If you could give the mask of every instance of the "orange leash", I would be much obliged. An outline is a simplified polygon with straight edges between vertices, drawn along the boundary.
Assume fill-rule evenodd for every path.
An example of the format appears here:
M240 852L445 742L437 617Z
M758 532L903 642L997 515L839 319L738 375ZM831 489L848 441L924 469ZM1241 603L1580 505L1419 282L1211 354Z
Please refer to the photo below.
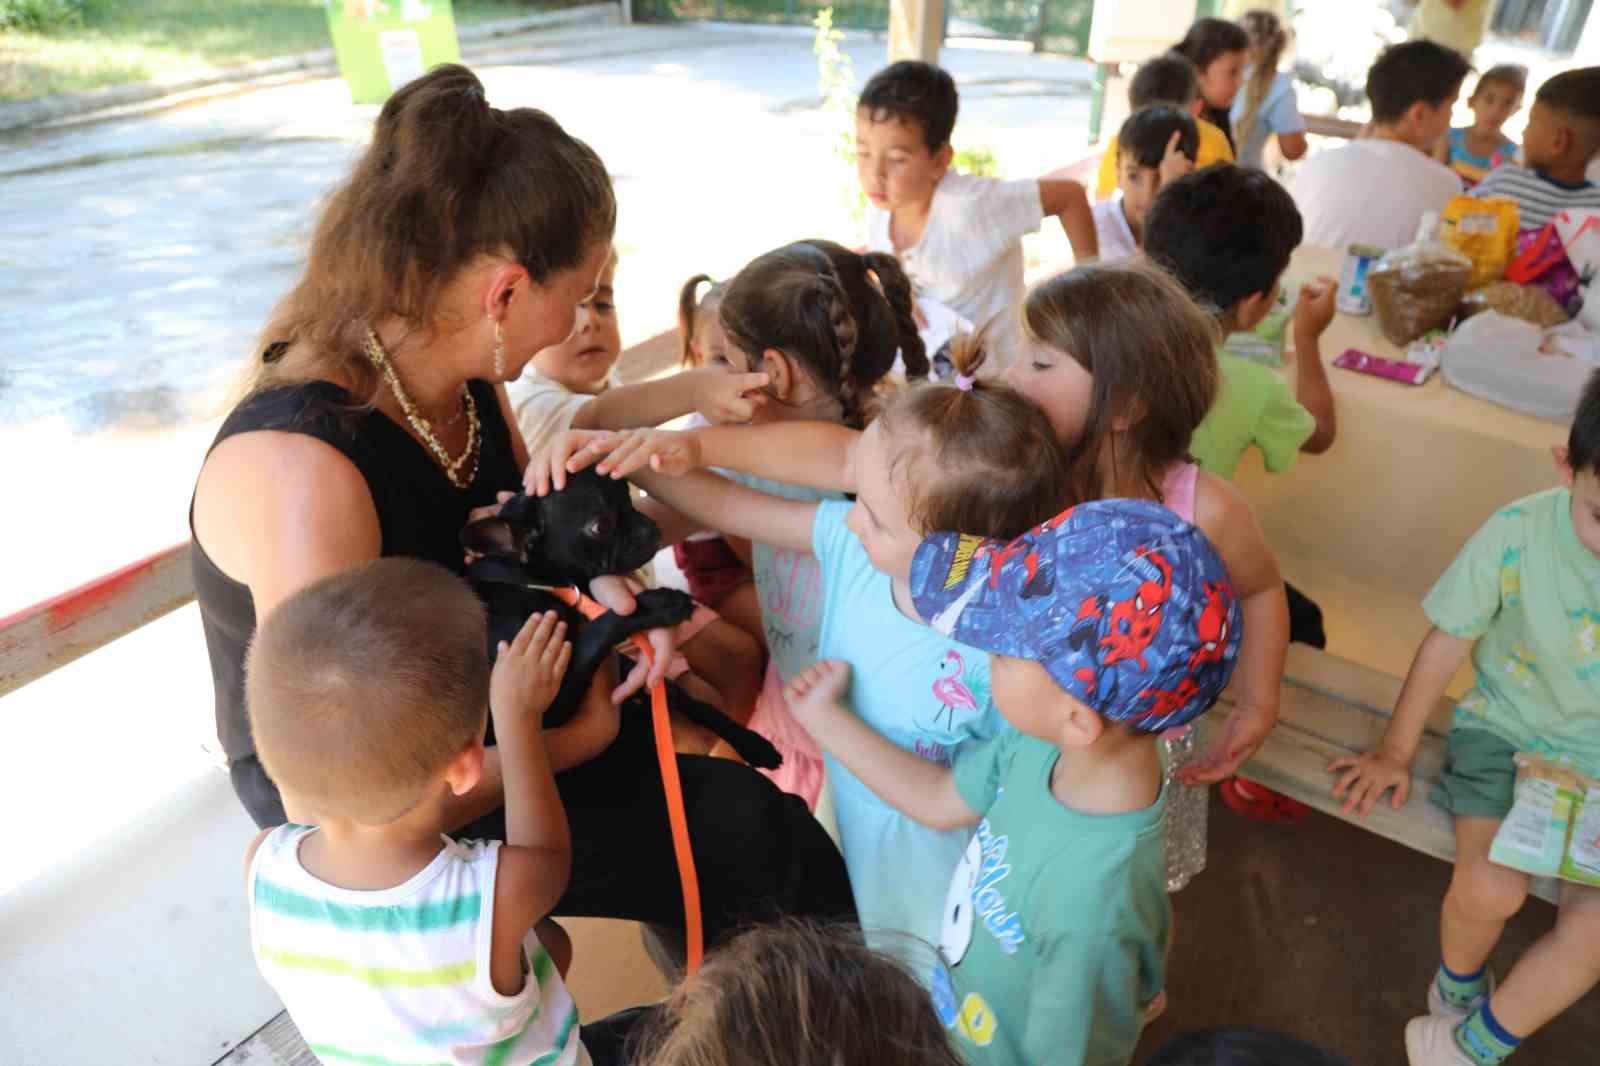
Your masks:
M703 930L698 877L691 850L686 812L671 731L665 682L651 686L651 701L655 743L667 805L667 810L681 886L684 909L686 941L686 970L690 976L698 970L703 954ZM552 594L591 620L604 613L606 609L574 587L546 589ZM637 634L631 639L647 662L653 662L654 652L644 635Z

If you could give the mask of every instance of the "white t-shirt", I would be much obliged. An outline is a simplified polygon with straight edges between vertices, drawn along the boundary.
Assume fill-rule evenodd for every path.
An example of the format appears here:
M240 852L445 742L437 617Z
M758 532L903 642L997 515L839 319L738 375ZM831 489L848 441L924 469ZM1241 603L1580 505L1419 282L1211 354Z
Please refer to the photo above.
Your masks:
M1138 256L1141 249L1127 221L1122 204L1122 194L1119 189L1111 199L1096 202L1092 208L1099 249L1099 262L1112 263Z
M578 412L593 396L571 391L564 385L540 375L530 364L519 378L507 384L507 388L513 411L531 458L547 450L557 436L570 428ZM610 384L617 384L614 372Z
M1446 204L1461 192L1460 180L1449 168L1409 145L1396 141L1368 138L1313 155L1300 167L1292 192L1304 220L1304 243L1342 249L1353 243L1369 244L1388 249L1402 248L1413 240L1422 215L1428 211L1442 212Z
M927 295L980 327L995 319L987 369L997 373L1015 362L1018 330L1014 313L1024 293L1021 236L1038 230L1045 217L1037 179L1006 181L947 172L935 191L926 228L917 245L895 250L890 235L890 212L867 206L867 243L871 250L897 254L919 295Z

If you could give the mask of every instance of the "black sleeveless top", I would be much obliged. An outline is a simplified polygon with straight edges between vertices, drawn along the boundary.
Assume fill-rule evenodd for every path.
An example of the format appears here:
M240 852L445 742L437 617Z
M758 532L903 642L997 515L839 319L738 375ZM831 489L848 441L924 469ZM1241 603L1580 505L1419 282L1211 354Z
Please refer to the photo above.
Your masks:
M234 435L259 430L303 433L334 447L360 471L370 491L379 520L382 555L425 559L459 573L465 568L459 534L471 509L495 503L497 491L518 489L521 479L512 448L512 438L492 385L476 379L468 384L480 419L481 451L476 479L466 492L455 488L424 446L379 410L359 407L347 391L329 382L316 381L264 390L244 400L225 420L210 448ZM244 657L257 623L251 590L219 571L196 539L192 556L192 572L213 675L217 732L232 771L235 788L252 817L263 826L283 821L275 790L254 757L244 698Z

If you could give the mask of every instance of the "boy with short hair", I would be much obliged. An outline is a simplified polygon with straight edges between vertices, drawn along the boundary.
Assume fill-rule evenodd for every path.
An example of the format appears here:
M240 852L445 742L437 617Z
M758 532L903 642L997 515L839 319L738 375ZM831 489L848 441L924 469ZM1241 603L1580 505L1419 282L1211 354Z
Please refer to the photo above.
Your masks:
M1365 816L1391 787L1396 810L1407 801L1412 762L1430 712L1469 651L1475 668L1475 686L1455 710L1443 772L1429 799L1455 816L1456 859L1441 915L1442 960L1427 993L1428 1015L1408 1022L1404 1036L1411 1066L1497 1066L1531 1035L1600 983L1600 889L1564 882L1556 926L1525 953L1497 988L1486 966L1489 955L1528 893L1529 875L1490 861L1490 846L1513 801L1517 751L1570 754L1589 774L1600 770L1600 649L1594 638L1600 607L1600 377L1597 372L1584 388L1566 446L1551 449L1564 486L1524 498L1498 512L1475 534L1423 602L1432 626L1419 648L1380 746L1368 754L1336 760L1328 770L1341 773L1332 793Z
M1475 198L1506 198L1518 203L1520 229L1541 229L1564 210L1600 210L1600 187L1586 177L1587 166L1600 152L1600 66L1564 71L1545 82L1537 92L1523 136L1523 166L1509 161L1498 166L1469 192Z
M1118 132L1118 194L1111 199L1098 201L1092 208L1102 262L1113 262L1137 256L1142 245L1145 219L1159 189L1194 169L1198 138L1195 119L1167 105L1154 105L1131 114Z
M1451 111L1470 66L1459 53L1430 41L1411 41L1387 47L1369 70L1366 87L1372 113L1373 133L1335 149L1314 154L1301 167L1294 182L1294 196L1305 221L1305 238L1309 243L1342 250L1352 243L1395 249L1411 243L1424 212L1440 212L1461 190L1460 181L1449 168L1432 157L1431 152L1450 127Z
M314 1052L324 1061L495 1061L573 1066L591 1062L579 1035L577 1011L552 955L532 932L566 890L570 864L569 831L542 737L542 717L558 690L572 649L554 614L535 615L489 671L484 608L467 584L434 563L386 557L356 566L299 591L267 615L248 654L246 692L255 748L296 822L262 831L246 855L251 937L256 961ZM493 717L504 777L507 842L454 841L445 836L447 797L471 791L483 771L486 714Z
M1079 262L1098 257L1094 224L1082 183L1048 177L1010 181L953 173L951 140L959 104L955 82L942 67L906 59L875 73L860 94L856 115L856 147L859 179L867 198L867 244L870 250L898 255L919 296L930 298L975 325L992 329L990 351L999 356L989 371L997 373L1015 361L1020 332L1016 312L1024 291L1021 236L1038 231L1046 215L1057 215Z
M1198 130L1198 143L1194 161L1195 168L1203 168L1214 163L1235 161L1234 151L1225 132L1201 116L1205 106L1194 64L1181 53L1170 51L1145 62L1138 68L1129 84L1128 99L1131 113L1159 104L1170 106L1193 117ZM1102 158L1096 181L1095 198L1102 201L1111 197L1118 186L1118 169L1120 157L1119 136L1113 136Z
M931 974L935 1005L969 1063L1002 1066L1127 1066L1150 1007L1162 990L1170 922L1162 847L1163 789L1158 733L1187 723L1212 706L1233 672L1240 637L1239 612L1222 561L1203 533L1153 501L1101 500L1077 506L1007 543L950 532L924 539L913 560L911 582L914 611L943 634L990 653L995 704L1013 729L959 755L952 770L890 744L839 703L850 681L847 663L821 662L790 685L792 710L822 745L887 801L932 828L978 827L945 900L940 962Z

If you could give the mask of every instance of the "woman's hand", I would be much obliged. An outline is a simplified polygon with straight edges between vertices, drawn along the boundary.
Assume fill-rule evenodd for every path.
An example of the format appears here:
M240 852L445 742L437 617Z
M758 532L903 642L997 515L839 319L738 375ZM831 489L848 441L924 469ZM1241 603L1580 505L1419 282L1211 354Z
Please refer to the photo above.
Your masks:
M595 458L603 455L613 446L618 434L604 430L569 429L555 437L547 449L532 457L524 473L523 490L529 495L543 497L553 490L559 491L565 487L566 475L592 465ZM581 461L577 460L579 455L588 456Z
M766 401L766 397L760 390L766 387L770 380L766 373L736 373L722 368L707 368L689 372L697 375L693 391L694 409L713 424L735 424L749 422L757 411Z
M676 651L676 630L671 628L647 630L644 634L650 645L653 655L650 661L640 658L628 675L612 693L612 702L619 704L647 685L653 686L664 681L667 670ZM617 575L594 578L590 583L589 594L598 603L619 615L631 615L636 608L635 593L643 590L643 586L631 578Z

